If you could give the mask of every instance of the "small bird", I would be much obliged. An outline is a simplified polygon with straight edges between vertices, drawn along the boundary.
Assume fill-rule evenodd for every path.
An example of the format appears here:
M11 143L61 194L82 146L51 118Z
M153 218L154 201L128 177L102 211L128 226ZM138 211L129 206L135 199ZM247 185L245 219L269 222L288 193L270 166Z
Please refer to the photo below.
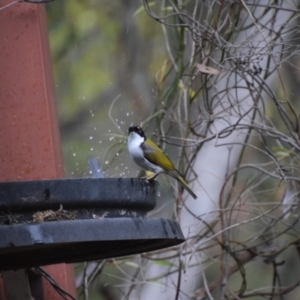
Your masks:
M186 182L182 174L175 168L173 163L163 151L152 141L146 137L141 127L137 126L130 126L128 130L128 140L127 144L129 152L135 163L147 171L150 171L155 173L154 175L147 178L149 180L153 179L160 174L164 173L176 179L189 193L195 200L197 197L193 192Z

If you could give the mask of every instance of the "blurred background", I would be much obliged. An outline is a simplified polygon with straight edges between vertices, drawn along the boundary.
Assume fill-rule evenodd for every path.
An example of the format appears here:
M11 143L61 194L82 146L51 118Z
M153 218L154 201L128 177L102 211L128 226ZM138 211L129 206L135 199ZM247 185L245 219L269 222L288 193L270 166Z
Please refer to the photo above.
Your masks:
M166 59L165 49L163 36L159 25L146 15L141 2L132 0L126 1L78 1L57 1L47 4L47 10L53 66L55 77L60 125L66 176L70 177L87 176L87 159L89 155L97 156L105 169L107 176L120 177L137 176L138 167L134 168L124 147L126 142L128 127L132 124L139 124L149 116L152 111L156 96L155 85L155 77Z
M48 22L65 170L66 177L89 177L87 162L89 156L97 156L108 177L135 177L141 174L140 168L133 163L126 149L127 129L132 124L142 124L146 133L164 149L191 183L199 198L195 203L185 195L183 203L173 180L161 175L157 209L149 215L178 219L187 239L185 246L157 253L140 255L136 257L76 265L79 299L296 299L300 297L298 201L299 191L299 83L299 3L282 1L149 1L66 0L47 3ZM88 278L85 285L84 276Z
M66 177L85 177L90 176L87 162L89 156L97 157L107 177L138 177L141 173L141 169L134 164L127 151L127 129L132 124L139 124L147 119L153 111L157 93L156 84L156 78L167 59L164 37L159 23L154 22L145 12L142 2L134 0L121 1L71 0L50 2L46 5L47 11L50 43L56 88L58 113L59 117L63 158ZM89 299L116 299L120 298L120 292L115 291L111 286L123 282L123 277L117 262L106 262L105 272L99 272L89 289ZM162 217L171 217L174 203L173 198L165 198L171 195L167 179L162 177L158 197L164 201L152 215L158 215ZM80 288L83 264L78 264L76 268L78 276L77 284ZM136 268L135 262L120 262L122 268ZM147 125L145 129L146 133L155 139L152 135L156 127ZM82 290L79 291L79 300L84 298Z

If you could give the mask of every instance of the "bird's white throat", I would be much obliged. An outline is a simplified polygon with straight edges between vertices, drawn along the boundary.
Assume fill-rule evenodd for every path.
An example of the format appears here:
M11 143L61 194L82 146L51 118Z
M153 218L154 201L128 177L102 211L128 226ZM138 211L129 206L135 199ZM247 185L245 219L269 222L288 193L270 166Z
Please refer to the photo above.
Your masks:
M128 137L128 143L127 143L129 152L133 158L138 156L143 157L143 152L140 146L144 142L144 138L135 132L130 132L129 136Z

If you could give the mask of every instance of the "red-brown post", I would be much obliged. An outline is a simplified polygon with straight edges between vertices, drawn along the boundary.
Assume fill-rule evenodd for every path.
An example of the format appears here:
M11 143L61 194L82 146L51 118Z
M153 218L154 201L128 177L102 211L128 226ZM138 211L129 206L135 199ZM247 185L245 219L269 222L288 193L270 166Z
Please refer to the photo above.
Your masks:
M63 171L58 122L55 101L55 91L51 63L45 9L44 4L19 3L0 11L0 181L39 179L63 177ZM75 296L76 291L73 266L62 264L44 267L62 288ZM44 300L62 299L49 283L44 280L43 287ZM0 0L0 8L14 1L12 0ZM0 298L3 293L3 285L0 280Z

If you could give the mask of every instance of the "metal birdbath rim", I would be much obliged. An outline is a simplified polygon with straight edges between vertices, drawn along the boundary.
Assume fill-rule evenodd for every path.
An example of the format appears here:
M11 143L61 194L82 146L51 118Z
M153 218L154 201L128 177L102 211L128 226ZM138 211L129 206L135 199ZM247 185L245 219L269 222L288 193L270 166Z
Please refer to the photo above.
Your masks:
M0 182L0 208L1 216L12 217L11 222L0 224L0 270L17 269L27 267L64 262L68 263L124 256L175 246L185 241L178 223L173 220L158 218L150 218L146 216L147 212L154 208L156 203L156 181L147 183L143 180L135 178L106 178L102 179L84 178L77 179L60 179L8 182ZM78 212L73 219L68 219L70 210ZM34 219L38 213L44 213L44 219ZM47 220L47 213L54 213L54 218ZM17 218L18 214L23 214L23 218Z

